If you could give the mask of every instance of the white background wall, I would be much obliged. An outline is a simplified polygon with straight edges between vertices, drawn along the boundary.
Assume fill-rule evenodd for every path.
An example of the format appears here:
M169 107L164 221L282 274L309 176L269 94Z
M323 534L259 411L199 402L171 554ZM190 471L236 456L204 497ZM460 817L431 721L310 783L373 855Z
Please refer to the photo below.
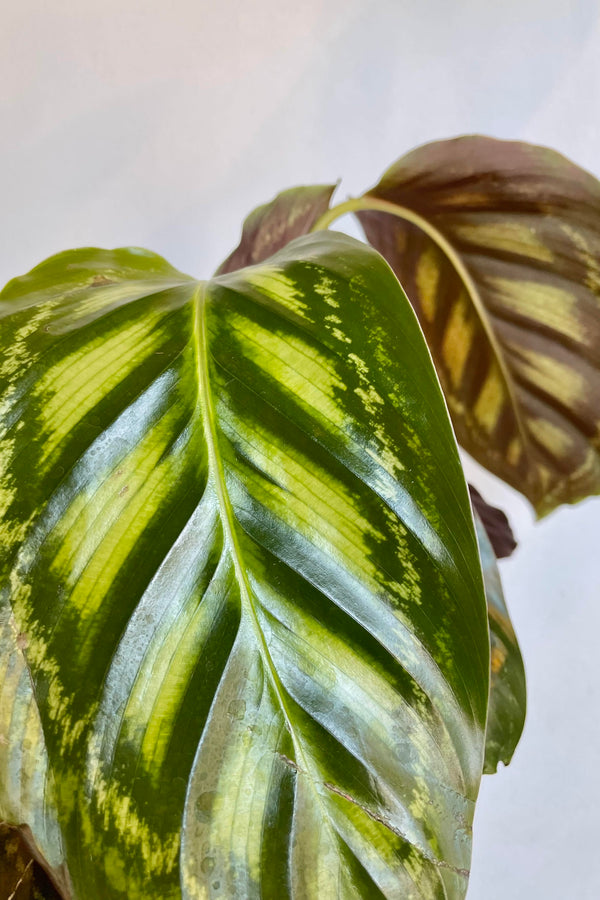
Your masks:
M23 272L56 250L82 245L150 247L187 272L207 277L237 241L241 220L251 208L291 184L343 180L339 197L364 190L397 157L417 143L471 131L550 144L600 176L600 9L593 0L410 0L213 0L22 0L0 4L0 282ZM527 503L484 472L472 476L489 498L508 508L521 543L516 555L501 566L505 587L528 670L530 707L525 734L512 765L483 783L475 830L475 847L469 900L596 900L600 895L600 815L600 680L596 666L600 611L600 499L559 511L535 526Z

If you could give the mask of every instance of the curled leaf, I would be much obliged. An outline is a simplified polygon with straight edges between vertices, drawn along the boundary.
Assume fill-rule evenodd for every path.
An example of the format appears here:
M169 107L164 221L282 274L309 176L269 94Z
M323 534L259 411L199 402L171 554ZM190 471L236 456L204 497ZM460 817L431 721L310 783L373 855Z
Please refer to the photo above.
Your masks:
M527 496L540 514L600 491L600 182L555 151L528 144L471 136L424 145L401 158L366 196L388 204L389 213L380 209L358 213L368 239L391 263L414 306L424 330L446 395L459 442L483 465Z

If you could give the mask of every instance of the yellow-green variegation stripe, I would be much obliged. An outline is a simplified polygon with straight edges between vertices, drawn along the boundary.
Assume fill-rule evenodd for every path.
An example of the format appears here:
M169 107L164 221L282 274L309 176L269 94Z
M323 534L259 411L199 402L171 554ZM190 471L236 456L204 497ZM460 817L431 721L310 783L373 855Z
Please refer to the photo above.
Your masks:
M424 145L401 158L365 197L388 202L400 217L379 210L358 213L369 240L389 260L414 304L434 358L460 442L478 461L526 495L541 515L558 505L600 492L600 184L595 178L552 150L522 143L472 136Z
M198 284L147 252L82 250L55 257L7 286L0 300L4 352L2 417L3 585L32 675L68 864L78 898L295 898L354 897L463 898L470 855L470 830L483 759L489 665L485 601L466 489L442 395L416 319L393 274L374 251L340 234L301 238L263 264Z

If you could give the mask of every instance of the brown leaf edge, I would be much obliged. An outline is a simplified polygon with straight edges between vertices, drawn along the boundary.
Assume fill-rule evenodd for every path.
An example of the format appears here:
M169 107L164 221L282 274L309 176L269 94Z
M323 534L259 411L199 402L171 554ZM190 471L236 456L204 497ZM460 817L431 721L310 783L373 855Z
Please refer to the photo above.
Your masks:
M32 832L27 824L15 825L2 821L0 825L0 899L5 900L72 900L73 895L69 874L64 864L58 869L53 869L45 859L37 847Z
M214 275L222 275L250 265L258 264L285 246L292 240L308 233L319 219L329 208L331 198L337 186L338 185L316 185L295 187L279 193L269 202L257 208L247 216L243 224L241 239L239 244L219 267Z

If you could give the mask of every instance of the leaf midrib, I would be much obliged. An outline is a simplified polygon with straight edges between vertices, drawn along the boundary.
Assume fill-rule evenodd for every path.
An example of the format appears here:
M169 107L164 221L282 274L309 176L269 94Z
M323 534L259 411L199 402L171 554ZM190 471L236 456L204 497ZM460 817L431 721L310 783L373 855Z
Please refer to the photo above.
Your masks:
M205 438L209 457L209 472L213 479L225 540L225 546L231 558L240 590L242 603L247 611L258 641L259 651L284 716L286 726L292 740L298 771L304 773L322 812L324 820L335 833L335 829L317 787L318 775L314 770L313 760L308 756L294 727L284 688L278 674L259 621L253 594L238 537L235 517L225 478L223 461L218 444L217 419L210 387L210 375L209 364L210 352L206 323L207 283L200 283L193 296L195 346L199 397Z
M209 471L212 476L224 534L226 549L231 558L240 590L242 603L248 613L257 637L261 656L269 675L282 710L297 754L305 760L301 744L294 730L283 687L267 645L264 633L260 624L252 591L237 532L235 516L226 483L223 461L218 443L217 419L210 386L209 356L210 352L206 323L207 283L200 283L193 296L194 317L194 329L198 387L204 431L209 460Z

